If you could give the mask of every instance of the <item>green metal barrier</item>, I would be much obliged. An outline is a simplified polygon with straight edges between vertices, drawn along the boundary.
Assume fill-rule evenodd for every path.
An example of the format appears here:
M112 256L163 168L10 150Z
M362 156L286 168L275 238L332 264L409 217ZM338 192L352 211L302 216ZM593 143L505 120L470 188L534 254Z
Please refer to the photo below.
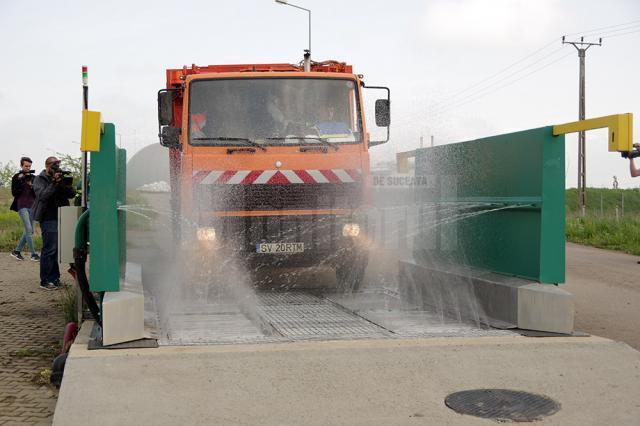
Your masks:
M126 183L126 150L116 148L115 141L115 126L110 123L104 123L104 130L100 140L100 150L90 154L91 180L89 207L91 214L89 225L90 253L90 289L95 292L108 291L119 291L120 278L124 271L124 264L126 256L125 248L126 244L124 212L118 210L118 204L124 204L126 197L125 191Z
M415 241L414 252L416 259L424 262L441 261L472 266L504 274L521 277L545 283L563 283L565 278L564 197L565 176L564 163L565 145L563 136L553 136L552 126L465 142L415 150L416 179L427 183L417 187L417 202L420 207L418 228L420 232Z

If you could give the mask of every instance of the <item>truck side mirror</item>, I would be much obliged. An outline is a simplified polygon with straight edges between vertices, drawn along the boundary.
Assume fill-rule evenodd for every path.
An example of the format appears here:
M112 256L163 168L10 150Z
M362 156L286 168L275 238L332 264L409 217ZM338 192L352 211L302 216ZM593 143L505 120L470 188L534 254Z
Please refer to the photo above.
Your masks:
M158 120L160 126L165 126L170 125L173 118L173 100L174 92L167 90L160 90L158 93Z
M177 147L181 144L179 140L181 133L181 129L179 128L167 126L163 126L159 135L160 139L160 144L166 147L173 148Z
M375 102L375 124L379 127L386 127L387 131L386 138L379 140L369 140L369 147L370 147L388 142L390 137L390 90L388 87L376 86L366 86L363 84L364 89L382 90L386 91L387 97L386 99L377 99Z
M388 127L390 124L390 103L388 99L378 99L375 103L375 122L378 127Z

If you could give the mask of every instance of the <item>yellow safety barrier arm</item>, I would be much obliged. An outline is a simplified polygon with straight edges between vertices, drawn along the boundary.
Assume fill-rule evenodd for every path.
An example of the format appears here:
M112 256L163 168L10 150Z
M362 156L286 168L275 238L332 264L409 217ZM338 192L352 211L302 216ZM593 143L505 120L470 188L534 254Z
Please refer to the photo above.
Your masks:
M609 152L630 152L633 148L633 117L632 113L624 113L577 121L553 126L553 135L557 135L577 132L602 128L608 128L609 132L608 145Z
M416 150L411 151L401 152L396 153L396 157L397 171L399 173L409 173L409 158L415 157Z

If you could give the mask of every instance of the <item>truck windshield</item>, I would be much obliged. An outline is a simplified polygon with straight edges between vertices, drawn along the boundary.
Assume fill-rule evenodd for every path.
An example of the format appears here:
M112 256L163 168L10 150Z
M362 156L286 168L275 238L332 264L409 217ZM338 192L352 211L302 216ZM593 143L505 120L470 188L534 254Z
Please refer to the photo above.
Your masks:
M361 141L361 125L359 102L355 82L347 79L314 78L240 78L236 79L195 80L190 84L189 105L189 140L192 145L209 146L226 146L247 144L233 141L242 138L261 145L296 145L357 143Z

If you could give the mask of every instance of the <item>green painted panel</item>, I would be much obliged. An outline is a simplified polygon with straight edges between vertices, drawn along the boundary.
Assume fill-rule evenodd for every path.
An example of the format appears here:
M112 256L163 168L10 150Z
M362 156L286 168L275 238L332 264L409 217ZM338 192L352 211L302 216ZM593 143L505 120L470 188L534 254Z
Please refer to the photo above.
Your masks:
M122 205L126 204L126 149L116 148L117 170L117 182L118 186L117 191L117 201L118 205ZM117 214L118 220L119 246L120 276L124 280L126 263L126 212L122 210L118 210Z
M115 126L110 123L104 123L104 132L100 138L100 152L90 152L91 170L90 231L90 287L92 291L119 291L120 256L119 247L119 238L117 210L118 190L118 184L116 174Z
M416 176L423 177L428 184L417 188L417 200L421 210L419 217L421 230L414 249L417 260L425 262L435 261L469 265L505 274L523 277L545 283L564 283L565 264L564 227L564 136L552 136L552 127L535 129L465 142L416 150Z

